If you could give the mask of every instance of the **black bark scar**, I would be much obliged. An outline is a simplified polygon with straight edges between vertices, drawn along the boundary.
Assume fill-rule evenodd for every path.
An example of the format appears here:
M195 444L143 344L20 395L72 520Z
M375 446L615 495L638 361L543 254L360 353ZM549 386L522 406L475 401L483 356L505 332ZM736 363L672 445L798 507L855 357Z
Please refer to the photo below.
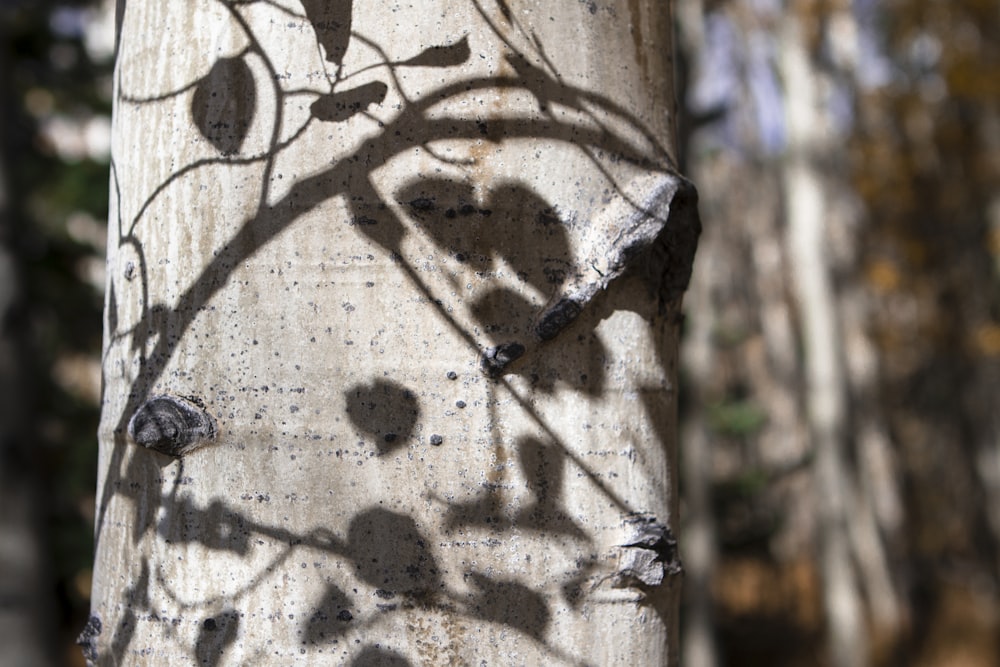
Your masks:
M143 403L129 421L128 434L135 443L142 446L173 457L179 457L214 439L216 432L215 420L207 412L201 402L197 398L163 395L153 397Z

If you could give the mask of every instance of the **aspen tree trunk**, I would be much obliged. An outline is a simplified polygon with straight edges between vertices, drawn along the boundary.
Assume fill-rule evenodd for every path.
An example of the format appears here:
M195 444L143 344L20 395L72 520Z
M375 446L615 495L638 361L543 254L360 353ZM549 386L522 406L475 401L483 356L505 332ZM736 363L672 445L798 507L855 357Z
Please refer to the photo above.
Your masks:
M112 166L112 201L93 615L80 640L88 659L100 665L479 665L677 665L677 605L680 565L676 552L675 375L680 298L689 276L698 230L694 190L674 169L670 4L655 0L620 2L431 1L409 4L308 0L229 2L204 0L197 3L120 3Z

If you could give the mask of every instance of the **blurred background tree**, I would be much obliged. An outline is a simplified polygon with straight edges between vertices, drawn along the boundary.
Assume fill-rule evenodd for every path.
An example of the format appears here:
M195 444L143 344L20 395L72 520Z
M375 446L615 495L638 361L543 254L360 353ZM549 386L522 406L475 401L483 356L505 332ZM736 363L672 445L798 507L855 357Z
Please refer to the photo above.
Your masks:
M7 1L0 4L0 77L5 89L0 114L0 430L0 619L0 665L84 664L72 641L86 619L92 552L93 497L96 480L96 431L100 393L100 360L108 183L109 124L113 30L108 9L91 2Z
M1000 8L989 0L680 0L677 18L687 89L681 100L687 172L700 187L705 228L687 301L683 432L683 542L686 553L685 660L687 665L1000 665L1000 280ZM73 640L87 618L98 407L114 8L111 2L4 0L0 5L0 75L5 87L0 120L0 665L83 665Z
M997 547L1000 506L1000 429L995 408L998 392L998 165L998 9L995 3L971 1L688 0L678 15L689 77L686 169L702 192L703 235L687 305L687 422L682 447L688 560L687 664L878 665L998 665Z

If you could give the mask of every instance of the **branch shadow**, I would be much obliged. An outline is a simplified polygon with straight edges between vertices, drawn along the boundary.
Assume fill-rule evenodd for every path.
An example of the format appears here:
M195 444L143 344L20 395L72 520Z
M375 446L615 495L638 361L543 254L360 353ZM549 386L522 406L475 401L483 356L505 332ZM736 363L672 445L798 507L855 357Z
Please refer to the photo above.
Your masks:
M142 313L136 326L121 332L116 289L111 281L107 323L112 341L131 335L130 350L139 358L139 372L114 431L113 447L98 504L97 535L99 540L113 496L133 499L132 536L137 541L152 530L167 544L194 545L243 557L252 551L252 536L268 536L289 545L279 561L301 546L314 548L347 561L357 579L374 589L378 601L373 612L335 583L328 583L302 624L302 646L319 646L340 640L350 627L370 625L381 614L414 607L451 612L517 630L568 661L544 640L553 615L545 596L521 583L471 569L464 574L472 592L449 590L427 535L411 516L374 506L357 511L342 538L321 529L302 535L261 523L219 500L201 508L183 494L183 460L168 494L160 494L164 469L175 461L160 454L131 455L123 473L128 418L147 400L195 319L249 258L312 210L338 196L347 200L352 215L344 223L374 242L400 264L413 285L471 349L481 352L481 342L447 309L405 260L403 240L417 233L462 264L486 274L500 262L512 269L520 289L495 284L474 295L465 313L494 349L518 339L531 344L530 354L544 354L545 341L565 331L590 339L589 355L607 354L591 327L615 308L602 296L564 306L552 335L539 336L538 322L587 269L573 253L572 233L591 222L573 219L523 182L499 183L485 198L467 184L436 177L405 182L395 194L402 216L375 191L370 175L396 156L442 139L482 140L494 143L520 138L543 139L579 148L640 220L655 220L663 231L653 239L624 239L623 260L644 273L663 310L675 306L686 286L698 233L696 196L656 137L613 100L566 83L532 63L498 32L513 54L506 57L513 76L456 79L415 101L404 98L405 109L348 157L294 183L280 199L269 204L269 177L276 158L313 123L343 123L385 102L399 67L460 67L472 57L467 36L449 45L432 46L401 62L384 62L390 78L347 87L343 61L353 39L351 0L301 0L321 54L336 69L327 94L314 93L309 118L284 142L278 142L284 100L292 95L273 83L277 105L269 149L259 155L239 156L262 99L246 57L259 56L275 80L278 73L238 10L243 2L223 3L251 43L242 54L217 60L207 75L176 91L142 100L120 91L120 103L153 104L176 94L191 94L191 122L219 155L182 166L153 190L131 221L118 220L118 245L133 247L139 260L132 277L142 280ZM263 163L261 204L170 307L148 299L149 268L139 233L146 210L183 175L212 165ZM586 542L588 536L561 505L562 481L567 466L575 466L622 511L636 511L604 485L503 376L526 366L514 363L496 376L495 386L509 392L546 435L517 441L518 463L531 499L511 514L502 513L496 488L488 488L472 502L447 506L445 526L546 531ZM382 377L344 390L347 417L383 456L408 444L422 410L414 391ZM530 93L537 102L538 117L436 118L428 112L441 101L499 89ZM240 633L239 614L230 606L202 623L194 649L199 664L219 664ZM675 186L655 209L636 200L611 175L607 164L625 163L662 175ZM607 389L602 365L586 357L568 358L581 367L567 378L531 377L533 390L553 393L559 383L597 397ZM128 610L114 634L110 649L117 660L125 656L135 632L135 609L148 610L149 562L143 561L142 577L123 594ZM410 665L406 657L383 647L366 645L350 664ZM588 569L563 581L564 597L576 601ZM564 121L549 112L556 105L572 110L589 122ZM243 591L224 601L229 606L261 581L258 573ZM628 139L604 118L616 119L631 131ZM112 177L121 212L117 172L112 160ZM598 313L578 318L586 306ZM542 294L545 302L524 295Z
M444 524L447 530L469 527L485 528L495 532L503 532L515 528L559 534L586 541L588 536L559 503L566 459L561 448L534 438L523 438L517 442L518 461L525 483L532 497L530 501L522 504L513 512L505 511L499 483L483 482L483 491L477 498L465 503L447 503Z

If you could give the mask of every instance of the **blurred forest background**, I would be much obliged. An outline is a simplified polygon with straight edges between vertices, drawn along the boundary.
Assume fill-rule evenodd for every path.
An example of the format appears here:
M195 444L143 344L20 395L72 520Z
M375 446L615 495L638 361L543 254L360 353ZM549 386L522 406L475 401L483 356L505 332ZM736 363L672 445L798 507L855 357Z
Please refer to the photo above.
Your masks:
M682 541L686 569L683 625L686 666L991 666L1000 664L1000 47L1000 3L985 0L676 0L683 169L699 185L704 230L687 298L682 387ZM96 468L115 4L111 0L0 0L0 432L0 665L83 665L74 640L87 620Z

